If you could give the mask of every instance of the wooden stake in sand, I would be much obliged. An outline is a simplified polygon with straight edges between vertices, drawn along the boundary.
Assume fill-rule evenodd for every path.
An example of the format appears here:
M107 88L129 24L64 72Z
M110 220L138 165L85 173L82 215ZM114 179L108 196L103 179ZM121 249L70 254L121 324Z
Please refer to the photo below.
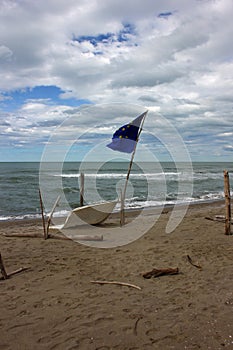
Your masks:
M41 213L43 226L44 234L44 239L46 240L48 237L48 233L47 231L45 222L44 209L42 197L40 189L39 190L39 195L40 201Z
M231 233L231 205L230 190L229 175L227 170L224 170L224 184L225 202L225 210L226 214L225 223L225 233L226 235L230 235Z
M7 279L8 277L8 276L5 269L2 258L1 253L0 254L0 268L3 278L3 279Z
M122 190L120 190L120 206L121 204L120 209L120 224L122 227L125 223L124 207L124 202Z
M84 173L81 172L80 175L80 206L83 206L84 204Z
M5 280L9 278L11 276L26 270L30 268L26 267L23 267L16 270L7 274L7 273L4 266L1 254L0 252L0 268L2 275L2 277L0 277L0 280Z
M45 240L48 239L49 235L49 229L51 222L53 214L60 200L60 196L58 196L56 200L48 217L47 226L46 225L44 211L44 207L41 192L39 188L39 195L40 201L41 213L43 226L44 234L44 238Z

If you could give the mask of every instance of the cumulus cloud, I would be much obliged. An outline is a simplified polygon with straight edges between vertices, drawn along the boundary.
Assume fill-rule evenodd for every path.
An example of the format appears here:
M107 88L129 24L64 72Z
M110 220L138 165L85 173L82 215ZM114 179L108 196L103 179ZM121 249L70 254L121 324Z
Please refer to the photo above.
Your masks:
M105 104L115 102L140 105L150 111L147 124L149 128L160 128L154 123L155 117L159 113L168 119L178 130L195 158L201 152L209 150L211 144L212 155L228 156L230 148L220 141L233 132L232 120L233 68L231 38L233 34L232 16L233 12L233 4L231 0L189 0L165 1L156 2L152 0L145 2L139 0L129 1L101 0L80 1L51 0L31 1L3 0L0 5L0 108L2 144L14 145L37 142L43 143L56 126L72 114L80 113L79 109L59 102L53 103L48 99L24 100L16 110L9 112L6 107L13 91L40 86L56 86L61 89L60 99L64 102L70 98L88 100L94 104ZM117 125L117 113L112 111L112 124ZM94 117L86 116L86 125L80 127L85 128ZM100 122L105 123L104 115Z

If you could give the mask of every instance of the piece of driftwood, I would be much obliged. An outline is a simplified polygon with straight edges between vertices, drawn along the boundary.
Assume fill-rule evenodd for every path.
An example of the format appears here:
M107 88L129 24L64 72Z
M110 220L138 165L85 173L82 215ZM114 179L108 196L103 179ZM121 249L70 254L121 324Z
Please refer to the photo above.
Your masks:
M88 235L76 235L71 238L67 236L63 235L50 233L47 238L57 239L64 240L74 240L74 239L79 241L83 240L84 241L102 241L103 239L103 235L94 235L96 236ZM2 233L0 234L6 237L13 237L32 238L43 238L43 235L40 233L28 232L24 232L26 233L16 233L10 234L6 233Z
M215 216L214 218L210 217L205 217L205 219L212 221L217 221L218 222L225 223L226 220L225 217ZM231 223L232 224L233 224L232 220Z
M216 216L213 218L209 217L205 217L205 219L212 221L216 221L221 223L225 223L226 219L225 220L225 215L224 217ZM233 223L231 220L231 225L233 225Z
M93 235L95 236L89 235L74 235L71 239L79 241L103 241L103 235Z
M91 283L100 284L113 284L118 285L131 287L136 289L141 290L141 287L138 286L133 284L123 282L113 281L101 281L97 280L99 281L90 281Z
M9 273L6 272L3 261L1 254L0 252L0 268L2 275L2 277L0 277L0 280L5 280L9 278L13 275L17 274L21 272L29 269L29 267L22 267L16 270Z
M221 219L225 220L225 216L223 215L218 215L220 214L216 215L215 216L216 219Z
M2 275L2 279L7 279L8 277L7 273L6 272L2 258L1 253L0 254L0 268Z
M187 259L190 264L195 267L199 269L203 269L202 268L198 263L194 263L192 259L189 255L187 255Z
M28 238L26 237L31 238L29 237L34 238L42 238L44 237L43 234L34 232L33 233L29 232L25 232L23 233L20 232L16 233L1 233L2 236L9 237L17 237Z
M14 275L20 273L29 269L31 268L29 267L22 267L18 269L7 274L7 278L9 278ZM4 279L6 279L2 277L1 279L0 277L0 280Z
M178 266L177 268L167 268L157 269L155 268L152 270L143 274L143 277L147 279L149 279L153 277L155 278L158 277L165 275L171 275L178 274L179 272Z
M137 335L137 330L138 322L144 317L141 316L139 317L138 317L135 323L134 328L134 335Z
M9 273L8 272L8 277L9 277L13 275L17 274L30 269L30 267L22 267L20 268L19 268L16 270Z
M71 237L73 238L63 235L50 233L48 236L48 238L58 239L63 240L68 240L85 241L103 241L103 235L93 235L95 236L89 235L75 235Z
M56 234L52 233L51 232L48 236L48 238L50 238L63 240L67 240L84 241L103 241L103 235L74 235L71 237L68 236L55 233Z
M65 240L71 240L70 238L64 235L58 234L49 233L48 236L48 238L54 239Z
M222 222L220 223L225 222L225 219L219 218L214 217L216 218L206 217L204 218L211 221L213 221Z

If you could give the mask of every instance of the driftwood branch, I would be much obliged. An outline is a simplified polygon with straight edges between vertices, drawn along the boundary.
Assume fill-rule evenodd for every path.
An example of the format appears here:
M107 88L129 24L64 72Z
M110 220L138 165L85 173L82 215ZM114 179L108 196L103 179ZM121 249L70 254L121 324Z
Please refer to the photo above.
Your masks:
M199 264L194 263L190 256L188 254L187 256L188 262L193 266L199 269L203 269L202 268Z
M8 278L14 275L30 269L30 267L22 267L20 268L19 268L16 270L9 273L8 274Z
M123 282L111 281L90 281L91 283L100 284L113 284L118 285L131 287L136 289L141 290L141 287L138 286L133 284Z
M141 316L139 317L138 317L135 323L134 328L134 334L137 335L137 330L138 322L144 317Z
M72 239L74 239L80 241L103 241L103 235L93 235L95 236L89 235L74 235Z
M103 235L74 235L71 237L64 235L50 233L48 237L51 238L64 240L68 240L85 241L103 241Z
M9 278L13 275L17 274L21 272L29 269L29 267L22 267L18 269L7 274L7 273L4 266L1 254L0 252L0 268L2 275L2 277L0 277L0 280L5 280Z
M48 236L48 238L62 240L71 240L70 238L64 235L59 234L49 233Z
M225 222L225 219L218 218L214 217L216 218L206 217L204 218L211 221L224 222Z
M169 268L157 269L155 268L152 270L143 274L143 277L147 279L150 279L152 277L159 277L165 275L171 275L178 274L179 272L178 266L177 268Z
M205 219L212 221L217 221L218 222L225 223L226 221L225 216L223 217L219 216L215 216L214 218L209 217L205 217ZM233 225L233 223L231 220L231 225Z
M80 240L87 241L102 241L103 239L103 235L93 235L95 236L89 235L75 235L71 238L67 236L59 234L56 234L50 233L47 238L63 240L75 240L82 241ZM43 236L41 233L37 233L33 232L34 233L28 232L22 233L18 232L20 233L7 234L9 233L2 233L0 234L6 237L13 237L32 238L43 238Z
M22 267L18 269L7 274L7 278L8 278L14 275L27 270L31 268L29 267ZM2 277L1 279L0 277L0 280L4 279L6 279Z
M35 233L25 232L23 233L19 232L17 233L1 233L2 236L7 237L15 237L30 238L30 237L33 238L42 238L44 237L43 234L39 233Z

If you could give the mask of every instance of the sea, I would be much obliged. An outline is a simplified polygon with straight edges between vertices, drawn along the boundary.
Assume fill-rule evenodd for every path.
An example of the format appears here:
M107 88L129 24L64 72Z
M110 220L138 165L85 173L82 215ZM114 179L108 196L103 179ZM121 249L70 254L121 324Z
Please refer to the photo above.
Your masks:
M103 163L93 162L86 163L80 162L50 163L28 162L0 162L0 221L30 219L41 217L41 209L39 195L40 188L45 214L49 214L58 196L60 204L56 207L54 215L59 216L66 216L68 211L80 205L80 174L84 173L84 204L91 204L115 199L119 197L124 188L129 166L127 162L116 161ZM232 192L233 178L233 163L212 162L175 163L171 162L140 162L132 166L128 179L125 205L127 210L179 204L210 202L224 198L224 180L223 171L228 170ZM119 204L115 210L119 210Z

